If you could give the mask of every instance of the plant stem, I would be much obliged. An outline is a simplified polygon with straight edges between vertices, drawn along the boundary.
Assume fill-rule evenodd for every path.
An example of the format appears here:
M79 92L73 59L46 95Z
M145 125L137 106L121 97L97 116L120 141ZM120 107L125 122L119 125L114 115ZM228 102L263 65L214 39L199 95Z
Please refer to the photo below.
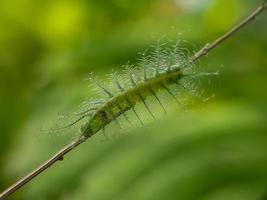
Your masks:
M0 200L2 200L8 197L16 191L34 178L36 177L51 166L58 161L62 161L64 158L64 156L79 145L87 140L88 139L84 137L80 137L80 138L67 145L59 151L46 161L40 165L38 167L28 174L12 185L0 194Z
M182 67L183 68L189 66L199 59L204 56L210 51L217 47L218 46L233 35L245 26L250 22L254 20L257 16L267 8L267 0L264 0L262 4L258 7L249 15L244 19L234 26L228 31L220 37L215 40L214 42L210 43L208 43L190 58Z
M0 194L0 200L2 200L8 197L20 188L22 187L40 174L58 161L62 161L65 155L67 154L81 144L85 142L88 138L88 137L81 136L80 138L74 141L66 146L56 153L54 155L31 172L19 180ZM267 1L265 0L264 2L249 15L244 19L223 35L217 39L213 42L207 44L191 57L182 67L185 68L196 62L199 59L204 56L209 52L214 49L226 40L232 36L241 29L254 19L267 8Z

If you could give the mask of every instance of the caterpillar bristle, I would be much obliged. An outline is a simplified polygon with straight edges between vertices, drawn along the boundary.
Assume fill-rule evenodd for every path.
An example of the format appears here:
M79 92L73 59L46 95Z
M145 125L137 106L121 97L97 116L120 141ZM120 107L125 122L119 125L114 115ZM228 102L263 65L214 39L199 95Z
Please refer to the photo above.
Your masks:
M134 79L134 75L130 73L129 75L132 86L135 87L137 84Z
M145 101L145 100L139 92L138 95L141 100L145 106L149 113L152 117L154 119L156 119L154 115L153 114Z
M126 100L130 106L137 118L143 127L144 124L140 117L137 113L129 98L127 97L126 96Z
M199 77L203 76L201 77L206 76L218 76L219 74L219 72L217 71L215 72L204 72L196 73L188 74L184 74L185 77L195 77L193 78L198 77Z
M92 87L94 91L96 91L98 95L102 96L104 93L104 97L107 96L109 98L113 97L113 95L108 89L103 86L105 84L101 84L98 80L97 81L95 77L92 77L92 74L89 79ZM95 88L99 88L101 90L99 90Z
M83 111L77 112L74 114L77 116L82 116L89 113L97 110L97 108L93 107L94 108L90 108Z
M166 115L167 113L167 112L165 108L156 94L153 90L154 89L149 88L151 89L149 89L152 94L159 103L163 110Z
M179 105L183 105L181 101L178 99L177 98L171 91L167 86L162 83L160 84L162 87L163 88L169 93L172 98L173 96L173 98Z
M86 117L90 117L93 115L91 114L85 114L81 116L77 119L76 119L72 122L64 126L56 128L52 130L46 131L41 131L42 134L57 133L65 130L75 125L81 121L82 120L86 118Z
M124 88L122 84L121 83L121 79L123 78L119 77L119 75L115 72L110 76L111 78L111 82L114 83L115 83L115 88L119 89L118 90L118 92L123 92L124 90Z
M142 75L144 83L146 80L147 82L147 75L146 68L144 66L142 69Z
M190 94L194 96L192 97L196 97L194 98L198 99L201 97L199 95L195 94L195 90L190 89L186 86L180 83L175 80L173 80L174 83L185 91L189 92L187 91L189 91Z

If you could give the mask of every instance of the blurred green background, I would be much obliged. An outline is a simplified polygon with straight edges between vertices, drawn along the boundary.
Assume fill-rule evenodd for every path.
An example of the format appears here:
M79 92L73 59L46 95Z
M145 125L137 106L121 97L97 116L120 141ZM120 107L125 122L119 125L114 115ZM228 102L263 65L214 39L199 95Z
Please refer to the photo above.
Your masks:
M64 161L54 166L16 193L9 199L117 199L195 199L210 200L267 199L267 193L267 60L266 56L267 46L267 12L202 60L201 66L214 69L221 69L219 79L214 81L205 89L215 94L215 98L203 104L196 104L192 111L182 113L172 104L172 100L165 101L169 112L167 116L157 113L159 119L155 122L149 122L146 127L135 126L121 130L111 127L109 140L99 134L67 156ZM262 1L228 0L54 0L43 1L33 0L0 0L0 7L0 178L0 190L2 190L46 159L65 144L69 142L77 130L72 130L65 134L38 135L39 129L57 122L57 113L69 113L86 98L94 96L83 79L91 72L103 77L113 69L119 69L128 61L135 63L139 52L149 47L161 37L176 40L178 35L193 45L200 47L208 41L212 41L258 5Z

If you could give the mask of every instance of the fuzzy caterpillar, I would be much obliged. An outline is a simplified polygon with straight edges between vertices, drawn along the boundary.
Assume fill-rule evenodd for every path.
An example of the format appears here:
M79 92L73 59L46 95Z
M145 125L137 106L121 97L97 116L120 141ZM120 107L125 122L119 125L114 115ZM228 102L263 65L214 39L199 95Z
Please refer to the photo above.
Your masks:
M163 74L159 74L153 78L147 80L141 83L135 83L132 76L130 78L133 82L133 86L131 89L125 90L122 87L119 82L117 82L118 86L121 90L121 92L114 96L107 91L110 96L110 100L109 100L93 113L91 119L84 125L82 129L82 133L86 136L91 136L97 132L122 114L131 109L133 110L135 114L138 118L141 123L143 123L134 108L137 102L143 102L150 114L154 117L147 104L145 101L147 97L153 95L157 100L156 92L162 88L166 90L171 93L167 86L182 78L182 70L176 69Z
M114 95L100 85L99 85L104 92L108 94L109 97L107 101L101 101L93 102L94 106L85 111L78 113L81 117L70 125L66 126L67 127L71 126L78 122L84 118L89 116L89 119L86 124L82 127L82 133L80 138L70 143L61 149L50 158L1 193L0 194L0 199L5 199L50 167L56 162L64 159L64 156L77 147L112 121L116 121L116 118L131 109L135 112L134 105L141 100L145 104L146 97L151 96L151 94L158 100L157 96L152 91L150 95L147 90L151 89L160 90L160 86L161 86L174 97L173 93L169 92L168 85L176 84L180 86L183 79L187 77L191 77L193 78L212 74L217 75L217 73L209 73L187 74L186 71L195 63L229 38L231 37L252 21L260 14L267 9L267 0L264 0L257 8L244 19L242 20L236 25L211 43L206 44L204 47L188 58L186 62L173 62L173 55L182 55L180 54L163 54L163 57L155 57L156 59L143 60L148 61L145 66L153 66L155 70L151 70L155 73L151 76L147 76L146 69L142 70L144 79L140 82L137 83L132 72L128 78L132 84L132 87L128 88L122 88L120 84L115 84L120 88L120 92ZM117 99L124 102L123 107L120 101L118 105ZM164 55L169 55L166 60ZM141 90L144 94L140 95ZM186 88L184 85L181 86Z
M146 101L147 97L154 97L166 114L166 110L157 94L160 90L164 91L174 98L177 103L182 105L182 103L171 90L170 86L174 85L185 90L186 88L180 81L188 77L203 76L212 74L216 75L218 73L201 73L195 74L191 72L193 67L183 67L184 63L187 63L189 56L184 54L179 47L178 48L178 43L169 48L161 46L157 46L150 56L143 54L137 67L134 67L130 65L125 66L125 75L119 75L116 73L112 73L111 80L115 88L116 92L113 91L106 88L91 76L90 81L102 91L107 97L105 100L89 103L93 105L88 109L79 113L80 118L64 128L66 128L73 125L83 119L88 118L87 122L81 126L81 133L83 137L87 138L92 136L113 121L120 126L117 120L119 116L123 115L128 122L131 123L126 114L127 111L132 110L135 115L143 126L143 123L135 108L137 103L143 103L148 112L152 118L155 118Z

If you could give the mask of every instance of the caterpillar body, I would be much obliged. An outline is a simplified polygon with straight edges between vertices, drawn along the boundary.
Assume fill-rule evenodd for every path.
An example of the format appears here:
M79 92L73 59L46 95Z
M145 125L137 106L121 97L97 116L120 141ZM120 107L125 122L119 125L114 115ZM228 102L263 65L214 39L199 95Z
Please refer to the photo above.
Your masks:
M119 127L120 125L116 119L122 115L130 124L131 122L125 113L131 109L141 124L143 125L143 123L135 108L136 104L142 102L152 118L155 118L146 101L148 97L152 96L156 100L166 114L166 110L157 93L162 90L169 94L178 104L183 105L183 103L176 97L175 92L172 91L170 86L175 85L183 89L187 89L185 85L180 81L190 77L194 77L213 74L217 75L217 73L194 73L193 65L188 65L188 59L190 59L189 53L185 54L179 46L178 42L169 48L162 46L154 47L154 51L149 55L143 54L137 66L125 65L125 73L120 75L116 73L112 73L111 80L113 83L113 90L108 89L100 83L92 76L90 78L91 83L93 83L95 89L96 87L107 97L103 100L99 100L92 102L88 102L91 106L79 113L80 118L69 125L63 128L63 129L73 125L85 118L88 119L81 127L81 136L87 138L92 136L102 129L103 129L110 123L114 121Z
M141 119L136 112L134 107L137 102L143 102L145 106L154 119L154 116L150 110L146 102L145 101L147 96L153 96L159 101L160 105L164 108L162 104L156 94L160 89L164 89L172 94L170 90L166 86L178 82L182 77L182 70L178 69L174 69L162 74L157 74L154 78L148 79L141 83L136 83L134 80L132 75L129 77L133 83L133 87L131 89L125 90L123 88L117 80L116 81L117 86L122 91L118 94L112 97L112 94L105 90L110 96L110 100L109 100L97 110L93 113L91 119L84 125L82 129L82 133L87 137L91 136L97 132L122 114L131 109L132 109L141 123L142 123Z

